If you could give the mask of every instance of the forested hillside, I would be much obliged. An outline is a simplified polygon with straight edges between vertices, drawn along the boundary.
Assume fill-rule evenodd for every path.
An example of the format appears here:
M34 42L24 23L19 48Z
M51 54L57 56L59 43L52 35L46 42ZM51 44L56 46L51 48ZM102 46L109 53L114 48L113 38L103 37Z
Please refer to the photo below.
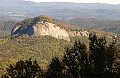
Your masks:
M0 78L57 78L120 78L120 21L120 5L105 4L97 3L85 3L51 2L44 2L38 3L30 1L24 0L0 0Z
M95 35L90 35L89 39L89 47L88 47L82 42L78 40L74 42L74 44L69 43L62 40L58 40L51 37L47 36L42 37L34 38L27 36L23 36L13 40L5 38L0 39L2 42L1 44L3 45L0 49L2 49L1 56L1 63L0 61L2 78L28 78L37 78L35 77L42 78L119 78L120 76L120 48L119 48L117 39L113 39L112 43L107 44L106 38L105 37L101 37L99 38Z
M0 37L6 36L10 35L11 30L17 21L13 20L10 20L0 19Z
M84 28L97 29L106 31L111 32L112 32L116 33L120 35L120 21L110 20L103 20L92 18L76 18L72 19L65 22L70 25Z
M57 39L50 36L43 36L35 37L31 36L31 37L27 35L23 35L16 38L12 38L11 40L11 37L1 38L0 39L0 75L6 72L6 68L11 64L15 64L17 61L22 60L26 60L31 58L33 60L37 60L38 62L38 63L42 69L46 70L49 63L51 62L52 58L57 57L60 59L62 59L64 54L64 52L66 48L66 47L71 46L74 42L76 40L80 40L81 42L85 42L85 43L87 46L89 41L87 37L78 37L72 38L72 41L70 42L60 39Z
M63 40L61 40L48 36L31 37L25 35L23 36L22 36L16 39L4 38L0 38L0 73L5 72L5 68L9 65L14 63L19 60L25 60L31 58L38 61L40 66L42 66L43 69L45 69L47 65L48 65L52 58L56 56L57 57L62 58L64 50L65 47L71 44L72 43L67 42Z

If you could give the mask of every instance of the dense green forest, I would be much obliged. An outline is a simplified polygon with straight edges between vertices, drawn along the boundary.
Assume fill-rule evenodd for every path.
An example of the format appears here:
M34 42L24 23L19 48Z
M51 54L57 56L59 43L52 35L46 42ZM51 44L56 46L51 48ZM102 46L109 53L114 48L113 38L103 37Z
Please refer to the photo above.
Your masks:
M66 41L57 39L50 36L44 36L34 37L30 37L26 35L24 35L17 38L13 39L12 39L8 37L4 38L0 38L0 73L3 73L3 70L5 73L5 68L9 66L8 65L12 64L19 60L25 60L31 58L34 60L37 60L40 66L44 69L45 69L47 65L48 65L52 58L56 56L57 57L58 57L62 58L64 50L65 47L70 45L72 44Z
M117 39L113 39L112 43L108 44L108 45L106 44L107 42L105 37L96 38L98 37L95 35L91 35L89 38L89 49L87 49L87 47L83 42L82 44L79 40L74 42L75 43L71 46L66 47L65 51L64 49L64 54L62 58L60 60L58 56L55 56L51 61L47 67L46 70L41 69L41 68L35 59L35 61L32 61L31 59L24 61L23 60L23 59L19 61L14 64L11 64L7 69L6 74L2 75L2 78L119 78L120 76L120 48L119 48L117 43ZM39 57L41 57L40 55Z

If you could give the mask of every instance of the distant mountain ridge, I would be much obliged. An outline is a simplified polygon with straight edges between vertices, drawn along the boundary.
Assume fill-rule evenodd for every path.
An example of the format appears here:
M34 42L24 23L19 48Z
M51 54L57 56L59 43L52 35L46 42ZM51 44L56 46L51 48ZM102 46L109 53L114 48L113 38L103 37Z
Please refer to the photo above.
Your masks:
M25 6L27 4L32 4L32 5L36 2L22 0L1 0L0 2L0 6Z
M29 3L37 5L38 4L40 5L38 6L43 6L43 5L47 7L48 6L56 6L68 8L75 8L73 7L77 8L88 9L119 9L120 8L120 4L116 5L104 3L80 3L66 2L43 2L37 3L32 1L20 0L1 0L0 3L1 5L0 6L5 5L10 5L8 4L16 5L20 5L20 3L24 3L24 5L27 4L31 4ZM27 5L25 6L30 6L28 5Z
M67 20L73 18L78 18L76 17L83 18L96 18L105 19L116 20L120 20L120 5L105 4L97 3L78 3L62 2L44 2L38 3L30 1L20 0L1 0L0 5L0 11L1 9L0 16L1 16L5 17L9 19L17 19L22 20L29 17L33 17L41 15L45 15L50 16L53 18L63 20ZM18 14L21 13L21 15Z

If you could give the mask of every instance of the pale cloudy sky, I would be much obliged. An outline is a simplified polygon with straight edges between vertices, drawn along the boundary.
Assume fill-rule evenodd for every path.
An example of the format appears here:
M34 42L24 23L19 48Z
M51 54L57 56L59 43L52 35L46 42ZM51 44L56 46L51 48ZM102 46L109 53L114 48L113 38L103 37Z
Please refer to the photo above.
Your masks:
M116 4L120 4L120 0L27 0L29 1L42 2L72 2L81 3L79 2L88 3L103 3Z

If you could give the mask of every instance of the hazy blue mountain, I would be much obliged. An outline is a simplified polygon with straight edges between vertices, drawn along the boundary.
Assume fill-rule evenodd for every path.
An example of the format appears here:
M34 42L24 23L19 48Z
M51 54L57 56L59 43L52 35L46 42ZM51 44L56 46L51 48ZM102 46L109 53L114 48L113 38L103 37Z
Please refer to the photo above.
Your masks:
M97 3L77 3L61 2L46 2L36 3L31 1L19 0L1 0L0 5L0 16L1 16L8 19L16 19L20 20L21 19L23 20L25 18L37 16L42 15L47 15L52 17L55 18L63 20L75 18L79 17L80 18L94 18L105 19L116 20L120 20L120 5L103 4Z

